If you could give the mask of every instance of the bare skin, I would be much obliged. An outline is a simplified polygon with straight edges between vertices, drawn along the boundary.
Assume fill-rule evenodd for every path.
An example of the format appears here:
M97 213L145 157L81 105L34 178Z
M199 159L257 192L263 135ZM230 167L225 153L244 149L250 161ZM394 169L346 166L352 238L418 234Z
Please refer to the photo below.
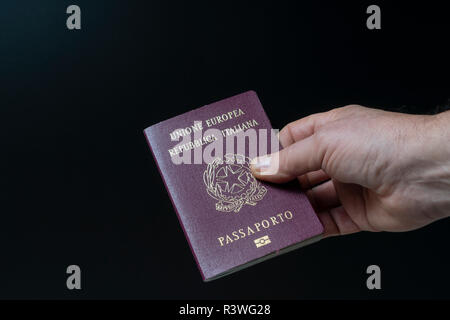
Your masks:
M419 228L450 215L450 111L435 115L412 115L389 112L352 105L313 115L290 123L281 130L279 136L283 149L275 154L255 159L251 166L253 174L260 179L277 183L283 183L297 178L314 207L325 229L325 236L342 235L362 231L407 231Z

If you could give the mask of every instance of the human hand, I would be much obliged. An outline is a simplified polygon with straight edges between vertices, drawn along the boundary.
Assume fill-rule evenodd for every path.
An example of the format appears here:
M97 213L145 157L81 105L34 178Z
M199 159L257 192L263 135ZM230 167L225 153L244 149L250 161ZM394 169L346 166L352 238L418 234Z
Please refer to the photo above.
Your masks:
M277 183L283 183L297 178L304 189L325 228L325 236L349 234L360 231L406 231L415 229L450 215L450 111L435 115L413 115L390 112L352 105L313 115L291 122L281 130L279 136L280 142L284 149L271 155L253 159L251 166L253 174L259 179Z

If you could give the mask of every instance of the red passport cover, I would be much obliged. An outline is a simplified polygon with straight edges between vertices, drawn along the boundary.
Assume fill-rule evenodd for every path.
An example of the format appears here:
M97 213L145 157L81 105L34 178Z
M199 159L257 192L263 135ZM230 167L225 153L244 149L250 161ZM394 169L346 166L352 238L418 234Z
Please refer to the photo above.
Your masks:
M151 126L144 131L151 150L204 281L212 280L244 268L282 253L319 240L323 232L323 227L305 195L296 183L276 185L256 180L249 172L248 145L245 150L245 155L236 152L226 153L207 164L203 159L200 164L174 163L174 155L182 156L186 152L203 151L210 142L203 140L198 142L195 147L187 151L175 147L182 144L182 137L177 132L186 135L192 130L179 131L180 128L192 128L193 124L200 122L204 130L210 126L224 133L244 131L253 125L253 129L272 129L271 125L255 92L249 91L244 93L210 104ZM223 121L213 121L220 115ZM171 139L171 135L180 139L175 141Z

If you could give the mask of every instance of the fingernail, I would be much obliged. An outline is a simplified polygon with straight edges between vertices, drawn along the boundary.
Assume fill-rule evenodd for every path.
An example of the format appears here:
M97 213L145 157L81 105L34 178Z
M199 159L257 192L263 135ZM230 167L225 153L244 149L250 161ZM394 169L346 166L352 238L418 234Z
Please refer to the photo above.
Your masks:
M271 164L271 157L270 155L266 155L261 157L255 158L251 161L251 167L255 172L259 172L264 171L264 170L269 168Z

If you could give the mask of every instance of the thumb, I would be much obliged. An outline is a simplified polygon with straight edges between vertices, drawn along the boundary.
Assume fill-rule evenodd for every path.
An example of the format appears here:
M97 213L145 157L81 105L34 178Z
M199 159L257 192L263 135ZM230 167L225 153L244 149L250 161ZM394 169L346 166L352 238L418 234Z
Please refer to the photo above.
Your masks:
M253 159L250 164L251 171L256 178L271 182L280 183L287 182L310 171L315 171L321 169L322 163L324 156L324 151L320 148L315 135L312 135L307 138L303 139L292 144L278 152Z

